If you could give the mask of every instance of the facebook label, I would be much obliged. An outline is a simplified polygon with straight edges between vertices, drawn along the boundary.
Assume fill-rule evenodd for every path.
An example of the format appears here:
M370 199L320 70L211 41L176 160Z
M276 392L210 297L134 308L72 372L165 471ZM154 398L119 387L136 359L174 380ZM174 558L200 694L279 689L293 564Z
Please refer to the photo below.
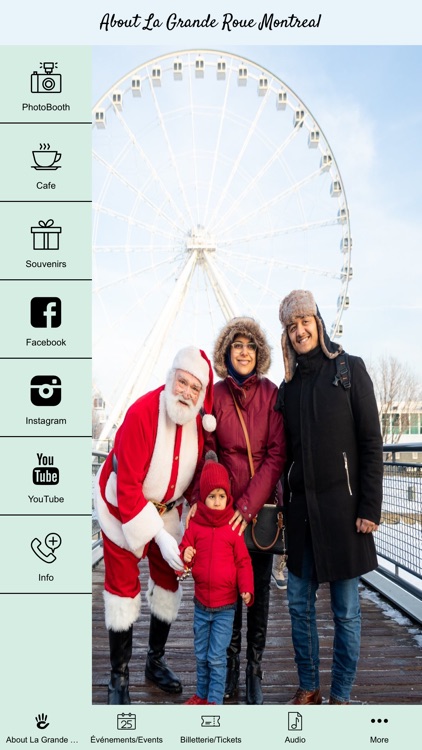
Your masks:
M31 325L36 328L58 328L61 324L61 300L56 297L34 297L31 301Z

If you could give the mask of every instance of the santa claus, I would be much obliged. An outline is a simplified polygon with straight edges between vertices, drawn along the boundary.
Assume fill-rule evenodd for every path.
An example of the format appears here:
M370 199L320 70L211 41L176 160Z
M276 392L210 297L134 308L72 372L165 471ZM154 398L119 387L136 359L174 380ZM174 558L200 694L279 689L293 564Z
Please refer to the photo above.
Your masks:
M181 682L166 664L164 654L171 624L177 617L182 593L176 573L184 568L178 550L182 530L180 521L184 496L190 485L203 451L203 430L215 430L215 418L211 415L213 384L212 368L204 351L188 346L178 352L164 385L138 399L128 410L124 420L116 434L114 446L97 476L96 495L96 508L103 535L105 572L105 622L109 632L111 675L108 691L108 704L129 704L129 663L132 651L132 631L141 609L140 585L138 564L141 558L148 557L150 577L146 597L150 610L149 644L145 672L146 677L167 693L179 693L182 689ZM201 420L200 410L205 413Z

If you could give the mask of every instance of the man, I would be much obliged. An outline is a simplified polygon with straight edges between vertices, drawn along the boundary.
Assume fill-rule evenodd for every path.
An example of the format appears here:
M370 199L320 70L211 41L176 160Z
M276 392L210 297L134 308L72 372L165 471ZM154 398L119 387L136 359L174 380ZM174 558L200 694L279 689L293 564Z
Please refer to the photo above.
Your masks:
M290 293L280 304L280 320L283 326L282 347L285 369L285 380L280 387L277 408L284 415L289 457L285 499L289 548L287 594L292 625L292 636L300 685L290 704L318 704L322 702L319 678L319 653L315 609L316 593L320 582L329 582L334 624L333 660L329 704L348 704L359 657L361 621L358 588L359 576L375 568L377 563L373 534L378 528L381 510L383 469L382 444L378 414L372 383L361 358L343 355L342 347L331 342L311 292L299 290ZM339 356L342 367L340 379L336 361Z
M141 557L148 557L150 577L146 599L151 610L149 644L145 672L146 677L167 693L179 693L182 689L181 682L165 663L164 652L171 624L176 619L181 598L178 578L175 571L184 569L178 550L181 534L180 519L185 492L192 481L198 463L202 456L204 441L202 427L211 432L215 427L215 419L211 416L213 379L211 365L203 351L191 346L178 351L165 385L139 398L128 410L121 426L116 434L114 446L97 477L96 506L104 543L105 583L104 597L106 626L109 632L111 675L108 691L108 704L130 704L128 663L131 657L133 624L139 616L141 603L138 563ZM201 421L199 413L202 408L207 412Z

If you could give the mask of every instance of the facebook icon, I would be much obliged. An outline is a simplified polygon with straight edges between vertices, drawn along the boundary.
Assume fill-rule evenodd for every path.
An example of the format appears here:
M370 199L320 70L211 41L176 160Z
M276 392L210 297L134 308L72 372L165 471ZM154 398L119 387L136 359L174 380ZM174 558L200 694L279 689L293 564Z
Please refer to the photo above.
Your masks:
M56 297L36 297L31 299L31 325L36 328L58 328L61 324L61 300Z

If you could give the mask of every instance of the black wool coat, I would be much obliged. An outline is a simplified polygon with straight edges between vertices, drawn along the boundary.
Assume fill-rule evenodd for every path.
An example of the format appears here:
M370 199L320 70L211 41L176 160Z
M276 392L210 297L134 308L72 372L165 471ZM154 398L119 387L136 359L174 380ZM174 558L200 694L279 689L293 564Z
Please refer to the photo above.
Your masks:
M284 385L284 415L289 457L285 495L288 542L288 569L300 577L306 534L311 536L318 582L324 582L356 577L377 567L377 558L372 534L357 533L355 524L358 517L380 523L383 471L382 441L377 407L372 383L362 359L349 355L351 386L349 390L333 384L336 373L335 360L329 360L318 346L308 354L297 357L297 367L292 380Z

